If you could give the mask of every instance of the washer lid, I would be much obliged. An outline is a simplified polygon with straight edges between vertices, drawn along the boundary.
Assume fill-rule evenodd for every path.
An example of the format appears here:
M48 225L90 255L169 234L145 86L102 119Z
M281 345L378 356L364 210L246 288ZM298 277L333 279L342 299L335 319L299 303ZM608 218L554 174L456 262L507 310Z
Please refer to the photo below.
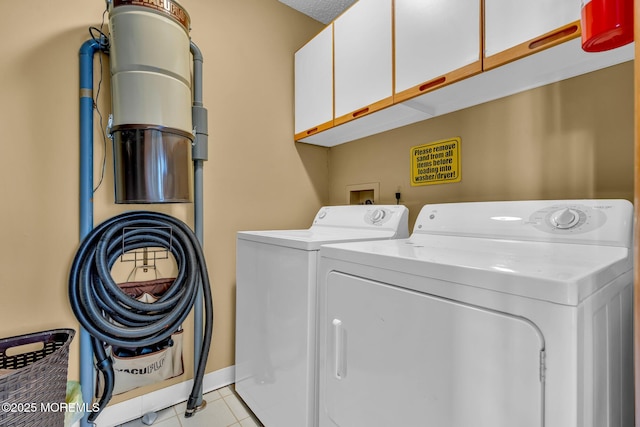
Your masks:
M410 239L370 242L361 242L323 246L320 253L323 258L330 258L392 271L400 275L406 274L439 280L568 305L577 305L590 295L614 279L632 268L632 258L629 249L622 247L507 240L437 235L414 235ZM428 293L426 282L413 280L412 289ZM417 289L424 284L425 289Z
M367 240L393 239L397 237L396 231L390 230L377 230L357 229L324 227L320 229L316 228L293 230L242 231L237 234L238 239L310 251L311 250L319 250L320 246L328 243L349 242Z

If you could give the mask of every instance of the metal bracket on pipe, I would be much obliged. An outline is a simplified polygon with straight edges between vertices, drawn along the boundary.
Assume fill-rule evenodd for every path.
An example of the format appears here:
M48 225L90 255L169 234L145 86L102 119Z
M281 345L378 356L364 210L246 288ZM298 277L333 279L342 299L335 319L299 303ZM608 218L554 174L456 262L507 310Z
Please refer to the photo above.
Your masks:
M208 113L206 108L200 106L192 105L192 115L194 126L195 141L193 145L192 156L193 160L201 160L205 161L208 160Z

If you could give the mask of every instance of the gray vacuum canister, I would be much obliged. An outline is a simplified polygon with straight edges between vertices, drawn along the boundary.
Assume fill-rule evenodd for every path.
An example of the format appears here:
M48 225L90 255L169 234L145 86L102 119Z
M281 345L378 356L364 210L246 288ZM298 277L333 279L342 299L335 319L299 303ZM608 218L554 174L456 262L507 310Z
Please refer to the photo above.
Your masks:
M110 60L113 121L111 131L113 142L115 185L115 203L167 203L191 201L192 173L192 144L194 139L191 114L192 98L191 91L189 17L187 13L177 2L170 0L111 0L109 8L109 20L111 37Z

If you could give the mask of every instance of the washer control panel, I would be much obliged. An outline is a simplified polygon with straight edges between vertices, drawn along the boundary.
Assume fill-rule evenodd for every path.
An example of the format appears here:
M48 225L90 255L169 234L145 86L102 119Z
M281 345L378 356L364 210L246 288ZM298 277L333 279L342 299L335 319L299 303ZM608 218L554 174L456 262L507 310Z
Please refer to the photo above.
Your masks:
M326 206L321 208L314 219L312 227L330 227L345 228L368 229L381 229L398 230L398 236L404 237L408 237L408 210L405 206L399 205L346 205L342 206Z
M604 211L605 206L589 206L581 204L568 204L557 204L546 207L535 212L530 216L529 220L532 225L539 230L554 233L585 233L596 229L604 225L607 219L606 215Z

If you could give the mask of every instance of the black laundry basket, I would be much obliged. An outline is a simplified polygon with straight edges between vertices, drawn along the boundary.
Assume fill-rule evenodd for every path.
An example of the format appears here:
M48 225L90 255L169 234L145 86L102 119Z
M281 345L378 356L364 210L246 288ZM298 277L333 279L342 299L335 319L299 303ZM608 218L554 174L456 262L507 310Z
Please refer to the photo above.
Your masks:
M73 329L59 329L0 339L0 370L9 370L0 372L0 427L63 427L65 420L65 407L69 346L75 333Z

